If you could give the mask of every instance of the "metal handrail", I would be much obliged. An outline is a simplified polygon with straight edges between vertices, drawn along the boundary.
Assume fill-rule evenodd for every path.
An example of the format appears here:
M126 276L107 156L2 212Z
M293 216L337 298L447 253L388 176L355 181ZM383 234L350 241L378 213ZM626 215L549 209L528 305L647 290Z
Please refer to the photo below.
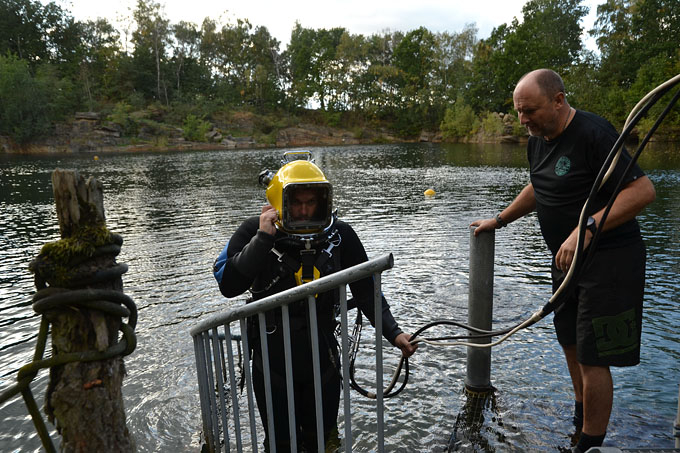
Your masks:
M241 433L238 396L236 392L235 369L231 341L236 339L232 335L230 325L238 321L242 333L246 333L246 319L252 316L258 316L266 400L270 452L276 451L273 421L268 347L264 312L281 307L283 324L290 440L292 452L297 450L291 358L290 331L288 304L307 299L309 313L313 376L316 408L318 451L324 451L323 438L320 367L315 295L339 288L341 315L341 332L344 402L343 411L345 422L344 432L345 451L350 453L352 444L349 396L347 296L346 284L372 276L374 281L374 303L376 342L376 389L383 389L382 368L382 307L381 272L393 267L393 255L387 254L380 257L248 304L237 306L203 320L190 330L194 342L204 438L209 451L221 449L228 452L234 444L240 453L244 448ZM251 359L248 346L248 335L243 334L240 339L244 356L244 371L252 451L258 451L252 376L248 365ZM382 391L376 391L376 417L377 451L384 452ZM227 412L231 412L233 423L233 432L229 433ZM228 383L229 395L224 392ZM227 403L230 396L231 408Z
M390 253L354 266L305 284L298 286L251 303L231 308L225 312L213 315L202 321L190 330L190 335L195 336L202 332L227 323L252 316L259 313L306 298L307 296L331 290L393 267L393 255Z

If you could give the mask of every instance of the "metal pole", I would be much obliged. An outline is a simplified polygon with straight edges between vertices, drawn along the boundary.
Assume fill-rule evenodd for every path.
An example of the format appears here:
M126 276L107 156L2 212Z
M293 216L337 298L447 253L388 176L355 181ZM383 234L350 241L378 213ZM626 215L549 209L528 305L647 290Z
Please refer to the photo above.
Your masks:
M471 326L491 331L492 322L493 292L495 232L483 232L475 237L473 226L470 230L470 258L468 312L468 322ZM467 370L465 384L467 389L477 392L489 391L493 388L490 381L491 353L490 348L467 347ZM477 343L488 343L492 340L488 339L472 340Z
M680 449L680 387L679 389L678 402L678 406L675 424L674 426L675 446L676 449Z
M375 273L373 277L374 281L374 323L376 339L376 397L377 419L378 453L384 453L384 416L383 385L383 362L382 339L383 328L382 323L382 304L381 277L381 273Z
M339 294L341 306L341 323L342 327L341 331L342 353L343 399L344 407L344 413L345 453L351 453L352 447L351 421L350 398L349 369L349 341L348 336L349 332L349 328L347 308L347 294L346 285L339 286Z
M322 400L321 375L320 370L320 358L319 354L320 348L319 344L316 305L316 301L314 295L307 296L310 327L309 332L311 337L313 378L315 403L317 438L317 450L320 452L325 450L324 427Z

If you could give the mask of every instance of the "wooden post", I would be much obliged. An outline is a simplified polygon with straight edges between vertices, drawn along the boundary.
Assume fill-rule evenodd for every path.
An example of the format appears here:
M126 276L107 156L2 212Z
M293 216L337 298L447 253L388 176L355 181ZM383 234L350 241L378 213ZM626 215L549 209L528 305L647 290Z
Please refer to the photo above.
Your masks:
M55 424L62 437L61 450L69 452L129 452L135 450L134 440L127 429L121 388L125 370L122 357L116 357L99 361L78 361L50 368L50 379L47 392L46 409L49 420ZM50 286L74 290L89 288L122 291L122 278L119 274L107 279L93 279L88 277L102 270L116 266L115 255L119 253L92 253L99 247L110 244L112 235L106 230L101 183L92 177L86 181L77 172L58 169L51 175L62 241L45 246L38 259L44 259L46 272L36 272L36 285L43 286L42 280ZM84 351L104 351L117 343L121 318L96 309L66 306L44 312L51 325L53 356Z
M103 189L101 183L91 176L87 181L75 171L56 169L52 175L53 189L61 237L66 238L73 236L75 229L87 224L105 225L105 219L103 201Z

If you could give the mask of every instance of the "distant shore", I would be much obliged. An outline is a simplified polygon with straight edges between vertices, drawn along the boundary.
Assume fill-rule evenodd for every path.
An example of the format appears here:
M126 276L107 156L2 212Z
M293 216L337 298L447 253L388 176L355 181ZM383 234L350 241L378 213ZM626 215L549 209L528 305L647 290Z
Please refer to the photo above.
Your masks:
M0 153L11 154L73 154L82 153L99 154L125 152L172 151L274 148L292 148L310 146L330 146L409 143L439 143L448 142L471 143L498 143L521 144L527 141L527 135L515 135L507 128L501 133L489 133L482 130L471 136L455 140L445 140L440 131L422 131L418 137L405 138L397 136L386 128L372 128L355 126L350 129L317 124L310 121L266 131L257 130L258 118L253 114L236 113L227 124L210 124L210 129L203 134L200 141L187 140L182 128L168 124L140 121L140 125L133 135L126 133L120 125L108 120L102 119L98 113L90 112L76 113L72 121L56 125L48 136L29 143L17 144L8 137L0 136ZM656 142L676 142L668 137L656 137Z

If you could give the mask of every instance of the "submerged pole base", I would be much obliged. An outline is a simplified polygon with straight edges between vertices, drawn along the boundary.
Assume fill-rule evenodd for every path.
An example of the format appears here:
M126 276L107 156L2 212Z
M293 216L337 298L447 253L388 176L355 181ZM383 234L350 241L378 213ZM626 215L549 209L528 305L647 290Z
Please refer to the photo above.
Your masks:
M483 388L474 388L465 384L465 389L466 401L461 411L457 416L455 424L454 430L449 439L447 451L451 452L467 450L471 447L475 448L475 451L493 451L493 449L489 449L489 442L484 435L487 430L484 429L485 415L489 415L490 410L492 416L496 409L495 398L495 388L491 386Z

